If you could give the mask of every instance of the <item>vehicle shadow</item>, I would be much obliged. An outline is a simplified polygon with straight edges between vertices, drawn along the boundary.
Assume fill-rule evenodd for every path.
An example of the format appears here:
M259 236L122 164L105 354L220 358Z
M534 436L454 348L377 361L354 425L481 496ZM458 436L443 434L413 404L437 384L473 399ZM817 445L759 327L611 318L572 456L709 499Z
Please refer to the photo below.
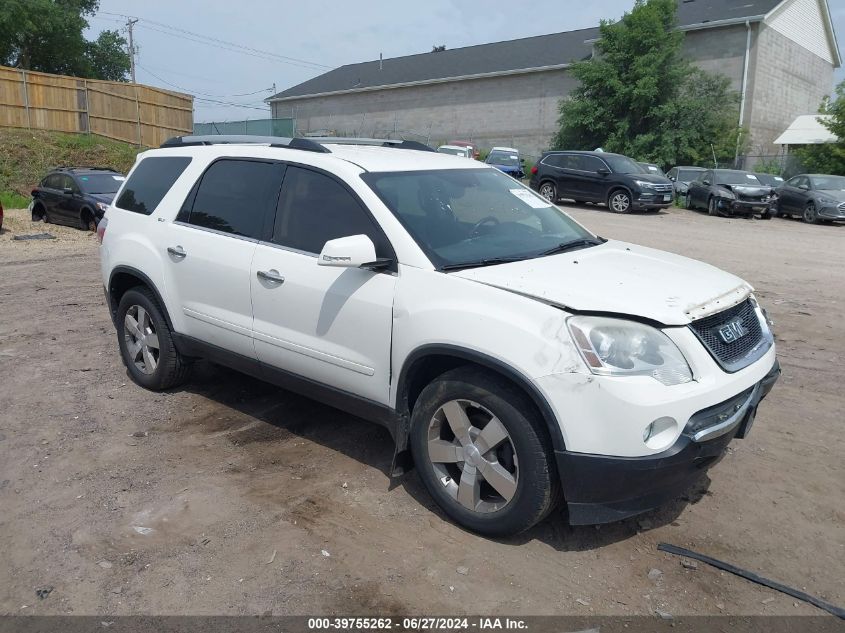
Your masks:
M268 425L268 432L261 433L262 441L276 441L291 435L311 441L378 470L383 474L385 491L401 486L416 502L445 522L452 522L434 502L414 469L397 478L390 478L393 450L393 442L387 429L370 422L233 370L200 360L194 367L191 381L172 391L194 393ZM708 493L710 481L705 475L685 496L651 512L615 523L599 526L569 526L563 503L540 523L527 531L514 537L491 539L501 544L519 546L535 540L543 542L558 551L581 551L597 549L630 538L638 533L673 523L689 504L695 504ZM232 442L238 443L237 433L243 421L231 424ZM206 432L216 435L227 430L210 423Z

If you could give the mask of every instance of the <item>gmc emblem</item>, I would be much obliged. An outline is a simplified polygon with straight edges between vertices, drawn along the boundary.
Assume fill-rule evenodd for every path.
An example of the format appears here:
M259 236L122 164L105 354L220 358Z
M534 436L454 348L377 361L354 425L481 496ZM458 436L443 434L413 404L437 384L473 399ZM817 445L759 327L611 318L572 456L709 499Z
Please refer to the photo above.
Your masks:
M729 344L734 342L748 333L748 330L743 326L741 318L737 318L717 328L718 330L718 334L725 344Z

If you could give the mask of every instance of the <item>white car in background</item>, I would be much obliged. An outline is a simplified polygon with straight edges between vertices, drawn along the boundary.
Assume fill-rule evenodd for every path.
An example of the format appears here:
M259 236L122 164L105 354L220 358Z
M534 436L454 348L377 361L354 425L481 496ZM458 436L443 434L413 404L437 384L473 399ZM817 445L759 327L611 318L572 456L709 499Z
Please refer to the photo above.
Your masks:
M443 145L438 147L436 151L440 153L447 154L469 158L473 158L472 147L467 147L451 145Z
M773 337L764 313L745 281L711 266L676 255L597 236L555 206L495 168L438 154L408 142L213 136L176 138L141 154L99 226L102 279L122 358L134 382L153 390L170 389L185 380L192 360L207 358L387 426L396 444L392 475L402 474L413 463L434 500L458 523L487 535L514 534L542 520L562 498L572 524L604 523L635 515L679 496L723 455L729 442L748 433L760 402L780 375Z

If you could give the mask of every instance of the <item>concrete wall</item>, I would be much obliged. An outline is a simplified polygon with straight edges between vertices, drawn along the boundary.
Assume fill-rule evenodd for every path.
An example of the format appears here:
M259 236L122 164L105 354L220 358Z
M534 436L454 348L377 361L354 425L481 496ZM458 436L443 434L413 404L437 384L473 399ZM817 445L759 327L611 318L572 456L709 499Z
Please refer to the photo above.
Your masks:
M499 145L515 146L528 155L537 155L547 147L556 127L559 100L571 92L576 83L565 70L551 71L408 87L293 100L273 103L273 117L296 116L298 133L329 131L342 135L386 137L396 129L397 135L438 144L452 139L473 140L483 148Z
M686 57L701 69L711 73L722 74L730 79L732 88L738 92L742 85L743 66L747 39L745 25L735 25L720 28L689 31L685 35L683 52Z
M824 96L832 94L833 80L833 65L807 49L773 29L763 26L753 51L750 76L748 111L746 121L751 131L752 140L749 154L776 154L782 149L772 143L778 137L798 115L816 113Z

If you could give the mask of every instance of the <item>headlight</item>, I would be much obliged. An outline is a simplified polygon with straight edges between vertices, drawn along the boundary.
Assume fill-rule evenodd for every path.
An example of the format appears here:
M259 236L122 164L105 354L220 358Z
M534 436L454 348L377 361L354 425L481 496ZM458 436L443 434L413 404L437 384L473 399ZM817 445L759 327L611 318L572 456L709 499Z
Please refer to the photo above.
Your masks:
M643 188L654 189L654 183L652 183L647 181L635 180L635 183L638 187Z
M830 205L835 206L839 204L838 200L825 196L818 196L817 199L820 204L825 205Z
M736 196L732 191L724 189L718 192L718 196L724 198L724 199L735 200Z
M96 202L96 205L98 209L104 212L108 209L109 205L101 202Z
M684 357L676 345L662 332L655 328L632 321L613 318L585 316L573 316L567 322L570 333L584 360L593 374L611 376L650 376L665 385L675 385L692 381L692 373Z

